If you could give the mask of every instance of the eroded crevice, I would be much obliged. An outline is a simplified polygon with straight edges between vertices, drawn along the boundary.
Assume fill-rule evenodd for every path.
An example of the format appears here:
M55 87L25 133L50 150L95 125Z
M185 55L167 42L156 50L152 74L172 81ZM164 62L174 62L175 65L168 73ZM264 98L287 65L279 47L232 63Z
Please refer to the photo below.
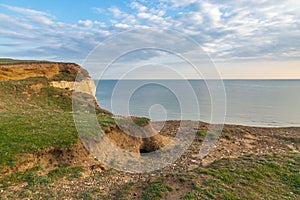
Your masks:
M140 154L149 153L151 153L147 150L142 148L140 150Z

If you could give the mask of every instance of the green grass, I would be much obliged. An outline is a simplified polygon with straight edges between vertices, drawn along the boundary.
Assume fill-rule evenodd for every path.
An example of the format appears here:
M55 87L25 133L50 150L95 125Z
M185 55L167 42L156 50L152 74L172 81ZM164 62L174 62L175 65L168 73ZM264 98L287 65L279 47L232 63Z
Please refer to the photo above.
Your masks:
M160 178L148 184L143 193L141 199L144 200L156 200L161 198L163 193L165 192L169 192L173 191L173 188L163 183L164 179Z
M98 119L99 123L101 126L101 127L105 129L106 128L112 125L115 125L116 123L115 119L111 116L113 115L103 113L99 113L101 114L98 114Z
M74 122L72 110L72 92L62 89L50 87L46 77L35 77L27 79L14 81L0 81L0 114L1 118L0 125L0 172L3 168L14 167L18 159L28 153L32 153L52 147L59 149L70 147L78 142L78 134ZM99 124L105 128L115 124L111 114L107 112L96 112L99 119ZM29 87L38 83L43 85L40 91L33 91ZM70 77L65 73L61 73L61 77Z
M136 125L141 126L145 126L149 124L150 120L149 118L143 117L133 117L133 121Z
M201 137L205 137L207 133L205 130L197 130L196 134Z
M0 169L6 166L13 167L18 158L24 154L34 152L52 147L59 148L64 148L72 146L78 142L78 136L74 125L72 113L60 112L57 113L49 110L32 110L25 113L1 113L0 133Z
M272 155L257 156L253 155L246 156L235 159L222 159L204 168L200 167L188 173L178 174L172 174L163 179L159 178L143 185L140 189L142 194L142 199L160 199L169 192L181 199L224 199L228 200L239 199L300 199L300 153L291 153L284 156ZM168 187L173 188L177 190L168 190ZM181 195L184 191L188 191L185 195ZM168 186L172 182L172 187Z
M191 200L196 198L196 194L191 192L187 194L181 199L186 200Z
M130 183L125 184L125 186L123 186L119 192L119 193L116 198L117 199L119 200L126 199L126 195L127 197L131 189L134 185L134 183L132 182L128 182Z
M48 80L44 77L35 77L22 80L14 81L0 81L0 98L2 103L0 107L0 112L2 105L6 111L18 112L25 111L29 111L33 109L45 110L64 111L72 111L72 92L65 90L48 86ZM34 85L39 83L44 85L41 91L37 92L30 89L30 86Z
M232 140L232 137L231 136L226 134L225 136L224 134L224 138L228 140Z
M43 106L43 104L47 104L47 107L52 107L60 109L64 111L72 111L72 95L71 91L67 91L63 89L56 88L50 87L44 87L46 88L42 88L40 93L39 94L35 94L35 96L33 97L37 105Z
M68 165L62 165L59 167L49 171L48 173L48 177L55 180L56 179L58 179L67 175L69 175L69 178L79 178L81 176L80 172L82 171L82 167L78 166L74 167L68 167Z
M140 126L141 127L148 125L150 123L150 119L145 117L134 117L132 116L131 118L125 117L119 117L115 118L114 122L112 123L123 124L130 124L128 125L132 124L132 122L136 125Z
M0 181L0 187L2 188L6 188L13 185L22 183L26 183L26 187L31 189L34 190L39 187L44 186L46 186L55 181L64 177L68 177L68 179L73 179L77 178L81 176L82 167L69 167L66 165L62 165L50 171L45 175L39 175L39 173L44 171L42 167L37 166L27 170L23 172L14 172L1 178Z
M208 197L212 195L217 198L226 199L234 199L252 197L256 197L259 199L263 199L267 198L272 199L284 199L289 196L300 195L300 170L299 166L300 162L300 154L291 154L287 156L265 156L261 157L255 156L249 156L236 159L223 159L207 168L195 170L200 176L205 176L206 178L203 185L202 191L196 192L197 196ZM253 159L248 159L250 157Z
M15 64L24 63L39 62L47 62L45 61L28 60L19 60L8 58L0 58L0 64Z
M61 72L61 73L54 75L51 80L54 81L63 81L61 80L66 81L75 81L76 77L76 76L70 74L65 72Z
M14 166L19 158L23 156L27 153L31 153L46 149L50 147L58 148L64 148L72 146L78 142L78 137L71 111L72 109L71 92L64 90L47 86L49 81L44 77L36 77L23 80L13 81L0 81L0 100L1 98L0 111L1 118L0 125L0 172L1 169ZM30 90L30 86L41 82L44 86L39 93Z
M218 134L216 133L211 132L206 134L208 135L206 136L208 140L212 141L217 139L218 138Z

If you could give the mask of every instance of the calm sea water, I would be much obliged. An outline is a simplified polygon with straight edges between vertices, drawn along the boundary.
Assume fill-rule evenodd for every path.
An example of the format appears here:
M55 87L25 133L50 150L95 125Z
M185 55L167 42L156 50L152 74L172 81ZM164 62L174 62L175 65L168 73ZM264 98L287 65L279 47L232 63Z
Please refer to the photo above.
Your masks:
M225 123L230 124L236 124L254 126L281 127L294 126L300 126L300 80L225 80L222 82L217 81L187 80L124 80L120 81L114 80L95 81L97 86L96 97L101 107L113 112L115 114L126 115L145 116L150 117L153 121L170 120L198 120L217 123L224 118Z

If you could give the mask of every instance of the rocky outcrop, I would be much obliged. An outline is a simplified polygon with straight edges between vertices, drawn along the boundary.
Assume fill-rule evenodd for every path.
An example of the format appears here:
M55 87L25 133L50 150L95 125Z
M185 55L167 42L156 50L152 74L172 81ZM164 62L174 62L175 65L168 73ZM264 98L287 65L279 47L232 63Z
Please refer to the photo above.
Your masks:
M46 77L49 81L49 85L53 87L70 90L74 90L75 85L76 87L76 92L80 92L89 94L94 96L95 94L96 88L93 81L90 77L87 71L78 65L73 63L46 62L31 62L11 64L0 64L0 80L21 80L34 77ZM33 89L37 91L42 87L40 83L39 86L32 86L32 90ZM74 83L76 78L76 84Z
M80 92L89 94L95 96L96 88L96 87L93 80L89 78L87 78L87 79L79 81L75 83L74 81L52 81L50 82L50 86L58 88L70 90L74 90L76 86L76 92Z
M42 77L40 76L46 77L50 80L51 79L64 79L64 76L58 77L55 76L64 73L69 75L68 78L74 77L74 81L76 76L79 72L80 73L85 77L89 77L88 72L84 69L79 66L79 65L72 63L47 62L30 62L26 63L6 64L0 64L0 80L20 80L32 77Z

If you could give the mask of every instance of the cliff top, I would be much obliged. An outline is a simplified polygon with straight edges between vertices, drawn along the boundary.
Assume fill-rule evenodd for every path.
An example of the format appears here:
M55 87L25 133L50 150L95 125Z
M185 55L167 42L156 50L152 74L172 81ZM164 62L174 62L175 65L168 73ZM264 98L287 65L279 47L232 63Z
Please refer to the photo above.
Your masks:
M81 67L77 64L73 63L53 62L47 61L22 60L17 60L4 58L0 59L0 80L20 80L28 78L37 77L45 77L50 80L57 81L63 80L68 81L75 81L77 74L78 75L77 80L85 79L90 77L87 71Z

